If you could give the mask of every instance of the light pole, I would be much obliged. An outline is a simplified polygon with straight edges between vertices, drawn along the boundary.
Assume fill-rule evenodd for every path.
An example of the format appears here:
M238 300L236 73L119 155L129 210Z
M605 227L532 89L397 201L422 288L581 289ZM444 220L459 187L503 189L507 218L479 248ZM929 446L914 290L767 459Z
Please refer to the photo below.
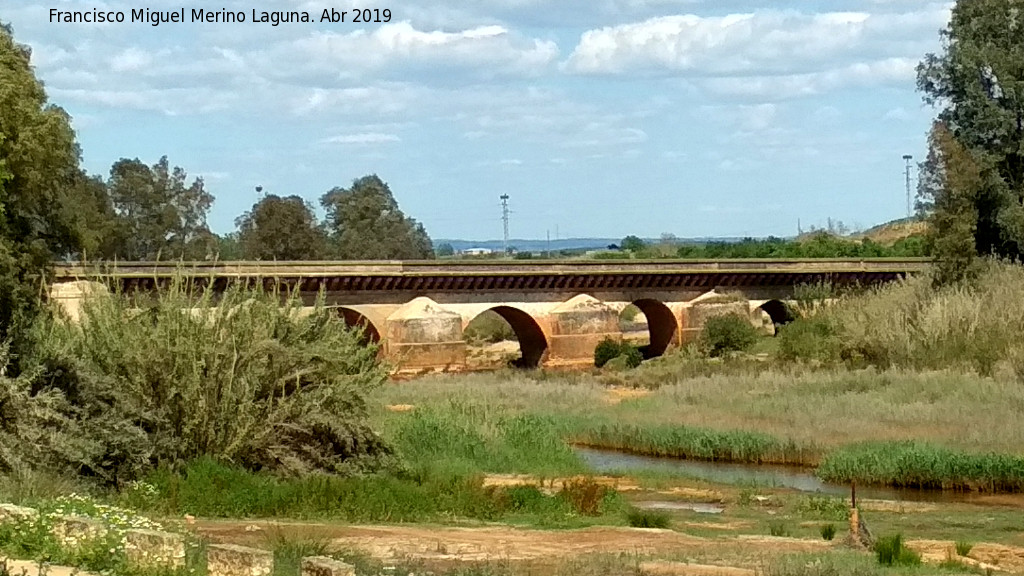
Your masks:
M504 194L499 198L502 200L503 220L503 244L504 252L503 257L507 257L509 253L509 211L508 206L509 194Z
M906 163L905 175L906 185L906 194L907 216L908 219L912 217L911 188L911 163L914 157L910 154L902 156Z

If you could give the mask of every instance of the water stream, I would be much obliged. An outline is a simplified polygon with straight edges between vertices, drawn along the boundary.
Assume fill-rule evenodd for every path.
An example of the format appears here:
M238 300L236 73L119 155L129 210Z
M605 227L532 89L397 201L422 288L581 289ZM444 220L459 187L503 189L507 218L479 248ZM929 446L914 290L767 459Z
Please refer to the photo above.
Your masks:
M796 467L709 462L633 455L621 452L577 447L575 451L580 455L591 469L599 473L627 473L640 470L655 471L722 484L739 485L748 485L765 488L787 488L808 493L845 497L850 497L850 486L824 483L814 475L813 470ZM858 498L927 502L966 502L975 499L977 495L945 491L884 488L880 487L857 487Z

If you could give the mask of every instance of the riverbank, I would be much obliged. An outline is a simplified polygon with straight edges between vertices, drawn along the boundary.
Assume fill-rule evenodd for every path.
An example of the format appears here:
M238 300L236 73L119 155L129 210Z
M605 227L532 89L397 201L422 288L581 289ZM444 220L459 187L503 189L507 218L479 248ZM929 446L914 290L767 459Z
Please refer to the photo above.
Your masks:
M645 364L632 378L648 383L652 374L676 373L654 389L633 390L607 387L604 376L593 374L498 373L430 377L385 387L377 391L373 421L406 457L456 462L484 458L487 471L550 474L579 473L579 462L557 445L567 442L640 454L728 462L822 466L828 481L970 490L1019 491L1024 484L1024 462L1017 456L1024 441L1024 389L1011 375L984 377L965 372L851 371L846 369L777 371L765 366L763 370L686 377L698 369L669 370L665 363L682 361L674 357ZM500 444L527 455L497 465L487 453ZM520 436L509 442L509 426L529 429L529 444ZM400 412L386 409L399 404L407 409Z

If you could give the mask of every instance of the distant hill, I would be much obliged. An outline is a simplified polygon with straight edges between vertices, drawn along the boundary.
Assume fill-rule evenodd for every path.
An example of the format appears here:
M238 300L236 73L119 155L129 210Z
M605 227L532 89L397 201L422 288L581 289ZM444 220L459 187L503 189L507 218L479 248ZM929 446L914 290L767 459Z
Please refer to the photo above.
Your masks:
M548 250L555 251L597 250L605 248L610 245L618 245L623 238L571 238L567 239L551 240L549 245L547 240L509 239L509 246L521 252L543 252ZM458 239L435 239L433 243L435 247L446 243L451 244L455 251L459 252L475 248L481 248L499 252L503 249L503 242L499 240L478 241ZM739 237L722 237L718 238L678 238L679 243L705 243L715 241L740 241ZM650 238L643 241L653 244L659 243L660 239Z
M851 236L851 239L861 240L868 239L881 245L892 245L898 241L911 236L923 235L928 232L929 226L927 222L916 217L896 220L873 227L863 232Z

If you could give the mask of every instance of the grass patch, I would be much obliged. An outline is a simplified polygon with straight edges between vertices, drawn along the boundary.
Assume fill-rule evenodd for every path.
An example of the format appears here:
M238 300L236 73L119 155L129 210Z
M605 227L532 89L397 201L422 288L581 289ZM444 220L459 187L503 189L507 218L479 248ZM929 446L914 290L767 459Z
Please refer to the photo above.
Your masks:
M644 510L633 508L627 512L627 522L629 526L637 528L649 528L668 529L671 525L671 517L666 511Z
M188 514L208 517L326 519L360 523L449 521L454 518L494 521L505 519L554 526L576 526L594 523L581 517L599 517L617 512L622 506L621 499L615 491L588 480L569 482L560 494L549 496L530 486L485 486L481 475L462 475L424 468L393 474L383 474L349 478L325 475L287 479L228 466L209 460L201 460L190 464L183 473L158 472L149 479L159 494L148 512L173 516Z
M921 564L921 558L918 553L905 547L901 533L892 536L879 538L874 546L874 550L878 563L885 566L916 566Z
M769 523L769 535L776 537L788 537L792 535L788 527L784 522L778 521L773 522Z
M955 548L957 555L963 557L967 557L970 553L973 548L973 544L969 542L963 541L956 541L955 544Z
M862 555L851 553L832 553L827 555L816 555L812 556L798 555L785 556L766 563L758 572L760 576L877 576L882 573L878 566Z

